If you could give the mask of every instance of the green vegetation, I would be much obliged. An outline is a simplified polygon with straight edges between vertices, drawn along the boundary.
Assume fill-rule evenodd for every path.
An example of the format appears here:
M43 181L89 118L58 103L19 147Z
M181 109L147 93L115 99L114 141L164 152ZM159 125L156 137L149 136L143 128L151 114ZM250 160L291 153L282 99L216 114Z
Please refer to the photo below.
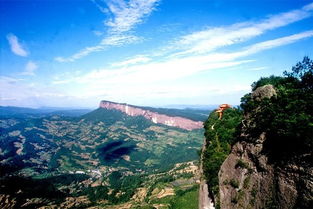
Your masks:
M243 190L239 190L233 198L232 196L231 202L234 204L236 204L240 202L243 198L245 194Z
M74 118L68 117L51 115L39 117L14 117L9 116L0 121L0 147L4 155L0 155L0 161L8 162L0 165L1 193L10 194L13 198L18 197L19 204L24 204L34 198L47 198L37 206L51 204L58 204L65 201L85 201L87 205L110 207L110 205L123 204L130 201L135 206L153 207L149 204L152 192L157 187L162 187L185 190L195 185L189 181L195 174L182 171L190 164L184 163L198 159L197 151L201 147L203 130L197 130L189 131L153 123L143 117L132 117L115 110L98 109L85 115ZM140 187L143 191L151 189L150 194L147 195L146 202L136 203L131 199L137 192ZM21 188L8 178L11 175L23 175L32 177L20 183L25 188L18 196L17 193ZM172 194L165 197L170 203L175 198L180 196ZM30 207L38 207L31 203ZM16 154L21 150L21 154ZM176 166L179 162L180 166Z
M218 193L218 173L222 164L228 155L231 149L231 145L235 142L235 138L237 129L242 119L242 113L240 109L236 108L227 109L224 113L223 118L219 121L217 113L213 112L210 115L208 119L204 124L205 130L205 134L207 145L205 152L203 154L203 161L204 173L207 180L209 186L212 190L215 195L219 194Z
M99 200L104 200L108 199L108 191L109 193L108 187L104 186L98 186L96 187L88 187L87 190L86 188L82 194L87 195L90 201L95 202Z
M228 109L224 112L223 118L220 121L216 113L212 112L204 125L207 144L206 150L203 154L203 159L204 173L210 188L217 199L216 204L218 208L218 173L222 164L228 155L234 143L241 140L245 140L253 143L258 139L262 133L265 133L266 140L263 145L263 153L267 154L271 163L278 166L298 157L299 162L299 156L303 156L302 163L308 162L312 162L304 153L311 153L313 148L313 140L312 136L313 130L313 61L306 57L304 57L303 61L298 63L292 68L291 72L284 72L284 76L272 76L260 79L252 84L253 91L262 86L270 84L275 88L274 96L269 98L257 99L252 99L252 93L246 94L241 100L240 108ZM235 167L248 170L249 175L244 181L243 186L244 190L250 187L250 175L253 171L247 162L238 159ZM276 204L276 200L270 199L267 204L268 208L274 208ZM231 180L223 183L228 184L235 188L239 186L237 182ZM251 196L255 199L257 192L256 188L252 187ZM243 115L248 116L248 124L242 124ZM242 195L238 194L232 201L236 204ZM238 134L244 130L244 136Z
M190 188L186 189L182 189L178 188L175 189L175 195L167 196L159 199L155 199L150 202L150 203L155 204L162 204L167 205L169 206L165 208L172 209L197 209L198 207L198 195L199 191L198 189L198 185L195 185Z
M1 190L1 194L7 194L14 197L16 202L16 208L20 208L23 203L24 199L31 198L47 198L53 203L57 203L63 201L66 196L64 192L59 191L54 183L55 178L51 179L35 179L23 177L15 176L9 176L5 177L1 177L0 180ZM35 203L34 208L38 208L44 204L39 202L40 203ZM58 179L56 183L60 183L60 179ZM64 183L67 183L68 178Z
M198 209L198 192L199 194L198 186L195 186L190 189L184 191L180 190L176 192L176 197L171 201L171 205L170 209Z
M239 188L239 184L238 180L232 179L229 181L229 183L232 187L236 189L237 188Z
M235 166L235 168L239 168L248 169L250 168L248 163L243 161L244 160L239 159L241 160L238 160Z
M291 72L285 72L283 77L272 76L268 78L262 78L251 86L255 89L266 84L272 84L277 92L277 96L274 96L268 99L264 99L260 101L252 100L250 93L243 97L241 106L246 113L250 112L250 119L253 126L249 126L247 133L252 136L251 139L257 139L260 134L265 131L267 140L264 145L264 150L269 156L272 163L283 163L300 154L310 152L313 148L313 140L312 136L313 130L313 61L306 57L293 68ZM254 111L257 106L259 111Z
M243 186L244 189L249 189L249 188L250 184L249 186L250 182L250 177L251 179L250 175L244 179Z
M250 200L249 204L253 207L255 203L256 196L258 192L257 188L258 187L254 186L251 191L250 194L252 198Z

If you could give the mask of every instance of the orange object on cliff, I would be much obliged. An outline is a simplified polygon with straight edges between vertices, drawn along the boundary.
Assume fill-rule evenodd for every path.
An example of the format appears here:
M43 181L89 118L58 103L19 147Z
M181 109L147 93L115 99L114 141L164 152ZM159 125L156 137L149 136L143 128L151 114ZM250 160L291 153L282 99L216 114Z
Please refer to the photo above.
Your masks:
M228 104L221 104L217 110L214 112L218 113L219 117L219 119L221 119L223 115L223 111L229 108L230 108L232 107Z

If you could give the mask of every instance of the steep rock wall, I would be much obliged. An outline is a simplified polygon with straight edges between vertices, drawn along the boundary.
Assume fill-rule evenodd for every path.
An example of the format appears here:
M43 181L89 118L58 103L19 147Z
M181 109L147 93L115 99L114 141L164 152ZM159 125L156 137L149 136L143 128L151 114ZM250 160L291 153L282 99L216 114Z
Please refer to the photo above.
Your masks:
M221 209L242 209L257 208L255 209L272 208L286 209L297 208L295 209L313 208L313 168L311 165L312 159L312 155L308 154L297 156L284 164L276 165L270 162L268 157L263 148L267 139L265 131L258 136L253 138L245 130L250 127L256 125L250 119L251 113L244 116L243 124L245 124L242 129L241 137L248 139L236 143L232 148L232 151L222 165L219 172L219 192ZM259 100L265 98L269 98L277 95L272 85L266 85L255 90L250 96L255 100ZM257 108L253 111L259 111Z
M279 208L284 209L299 208L313 208L313 168L306 165L304 159L308 156L300 156L298 162L291 162L283 166L278 167L269 163L268 158L262 151L263 143L266 138L263 134L256 144L244 142L236 143L233 147L231 153L224 162L219 173L219 181L221 209L235 208Z
M101 101L99 106L101 108L118 110L130 116L142 116L149 120L150 120L154 123L158 123L187 130L191 130L204 128L203 127L203 122L199 121L195 121L181 117L175 117L169 116L148 110L142 109L138 107L128 105L128 104L117 103L106 101Z

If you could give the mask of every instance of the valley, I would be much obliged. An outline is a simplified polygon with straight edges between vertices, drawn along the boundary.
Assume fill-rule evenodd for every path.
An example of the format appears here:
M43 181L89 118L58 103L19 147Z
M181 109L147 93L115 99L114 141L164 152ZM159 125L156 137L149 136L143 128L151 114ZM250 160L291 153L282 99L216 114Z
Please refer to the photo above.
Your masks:
M141 0L0 0L0 209L313 209L313 19L313 0L268 0L262 1L244 0Z
M6 207L8 201L15 208L39 207L46 208L60 207L65 208L90 207L115 208L181 208L182 206L173 206L187 201L186 209L190 203L195 205L190 208L197 208L198 183L200 178L198 169L199 161L199 153L202 145L203 131L201 127L192 129L170 126L150 120L141 115L135 115L131 116L117 109L100 108L76 117L58 114L42 115L17 114L3 115L0 122L1 134L0 142L1 188L1 195L0 205ZM202 117L197 110L176 111L180 111L180 116L166 116L170 119L177 118L181 121L194 121L182 117L182 113L191 118ZM158 115L157 110L153 114Z

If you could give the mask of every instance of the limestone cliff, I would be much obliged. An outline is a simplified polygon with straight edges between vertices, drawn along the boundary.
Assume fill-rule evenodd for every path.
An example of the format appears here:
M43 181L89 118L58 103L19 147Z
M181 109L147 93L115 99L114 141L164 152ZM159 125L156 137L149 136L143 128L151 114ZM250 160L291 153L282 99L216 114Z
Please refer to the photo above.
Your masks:
M165 125L179 128L183 129L188 130L200 129L203 128L203 122L199 121L194 121L186 118L174 116L170 116L163 114L159 114L159 113L144 109L145 108L138 107L131 105L121 103L117 103L108 101L101 101L100 104L100 108L111 109L119 110L120 111L130 116L142 116L149 120L150 120L154 123L164 124Z
M256 125L251 118L254 113L261 110L257 108L244 115L243 126L241 132L241 140L232 146L231 152L220 168L219 175L219 192L221 209L251 208L279 208L283 209L296 208L302 209L307 208L313 208L313 181L312 152L303 153L293 157L288 160L278 164L271 162L266 151L265 145L268 138L266 130L257 136L252 136L247 130ZM275 90L272 85L268 85L260 87L250 94L252 100L259 101L265 98L275 97L277 95Z

